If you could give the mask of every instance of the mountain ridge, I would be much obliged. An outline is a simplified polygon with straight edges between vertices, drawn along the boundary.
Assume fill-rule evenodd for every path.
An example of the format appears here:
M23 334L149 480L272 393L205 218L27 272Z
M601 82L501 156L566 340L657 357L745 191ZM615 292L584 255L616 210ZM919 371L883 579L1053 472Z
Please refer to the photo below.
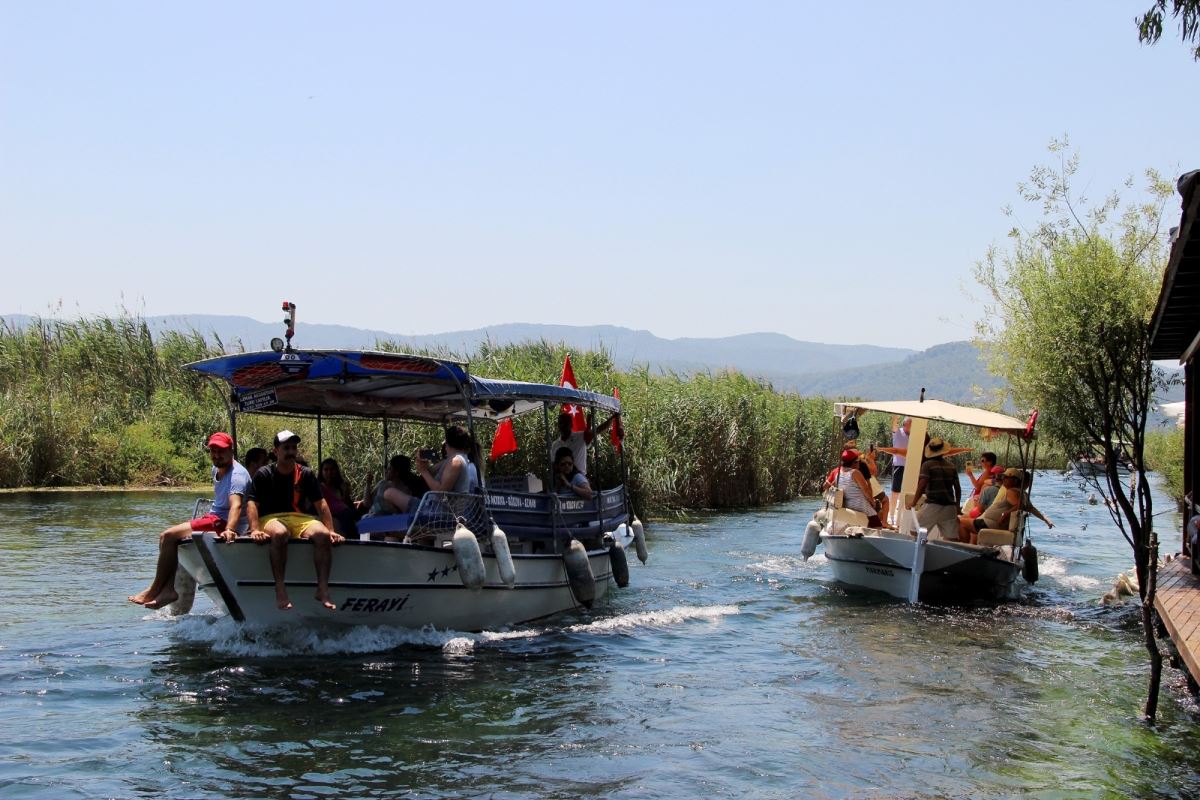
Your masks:
M957 402L977 401L980 395L1003 385L997 378L988 374L975 346L967 342L944 343L922 351L873 345L807 342L774 332L753 332L724 337L684 337L667 340L648 331L609 325L581 326L510 323L432 334L405 335L383 330L305 321L302 316L297 323L296 345L316 349L369 349L381 340L418 348L440 349L458 355L468 355L486 340L498 345L544 339L580 349L606 349L619 369L641 366L684 374L731 369L768 381L777 389L833 397L907 397L926 387L929 396ZM226 348L238 343L249 349L262 349L283 332L282 322L268 323L237 315L177 314L144 317L153 334L170 329L217 335ZM0 316L7 325L20 328L36 318L25 314Z

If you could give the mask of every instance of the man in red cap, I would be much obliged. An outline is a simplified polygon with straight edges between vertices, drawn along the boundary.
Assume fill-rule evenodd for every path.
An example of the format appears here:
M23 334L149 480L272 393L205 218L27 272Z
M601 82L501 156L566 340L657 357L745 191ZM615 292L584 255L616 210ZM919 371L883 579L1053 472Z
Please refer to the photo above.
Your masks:
M171 527L160 534L160 548L155 577L147 589L128 598L132 602L151 608L160 608L178 599L174 587L179 544L194 532L211 531L231 543L238 533L246 533L247 521L242 515L243 501L251 482L249 472L233 458L233 439L225 432L216 432L210 436L207 445L213 468L214 499L209 514Z

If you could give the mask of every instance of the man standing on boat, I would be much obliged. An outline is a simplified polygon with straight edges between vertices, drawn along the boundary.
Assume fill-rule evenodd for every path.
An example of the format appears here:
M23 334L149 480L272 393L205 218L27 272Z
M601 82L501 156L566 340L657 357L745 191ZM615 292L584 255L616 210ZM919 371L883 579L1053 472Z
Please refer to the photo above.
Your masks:
M171 527L160 534L160 548L155 577L147 589L128 598L132 602L154 609L165 607L179 598L174 587L178 561L179 544L196 532L210 531L231 543L239 532L246 533L246 521L242 516L242 502L250 483L250 476L246 469L233 458L233 439L225 432L216 432L210 436L207 445L211 462L214 497L209 513L201 517Z
M558 417L559 438L552 442L549 449L550 456L552 461L560 448L568 448L572 454L575 468L585 475L587 474L587 447L594 439L596 434L604 431L610 427L618 415L615 414L597 428L585 424L584 430L573 431L575 415L564 410ZM582 417L583 411L577 407L576 413Z
M890 508L896 516L892 524L899 524L899 507L898 502L900 495L906 463L906 455L909 444L909 434L911 430L912 422L911 417L905 417L898 424L895 416L892 420L892 449L880 448L893 455L893 470L890 500Z
M949 450L948 442L937 437L930 439L924 450L925 459L920 468L920 475L914 495L917 522L931 532L936 528L942 540L959 541L959 514L961 502L961 488L957 468L943 458ZM923 495L926 499L924 506L919 505Z
M247 500L247 511L251 538L261 544L270 541L270 560L278 609L285 610L292 608L284 582L289 542L293 539L303 539L311 542L317 582L316 599L331 611L337 609L330 596L328 584L332 561L332 545L344 542L344 537L334 532L331 512L321 493L319 483L312 470L297 463L299 436L288 429L277 433L273 442L276 461L259 469L253 477ZM301 511L305 500L317 511L319 519Z

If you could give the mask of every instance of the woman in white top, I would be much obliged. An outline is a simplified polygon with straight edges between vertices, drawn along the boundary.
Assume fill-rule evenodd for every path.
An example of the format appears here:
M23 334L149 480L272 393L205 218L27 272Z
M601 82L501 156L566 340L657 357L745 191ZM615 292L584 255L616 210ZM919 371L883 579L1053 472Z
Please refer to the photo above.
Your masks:
M474 443L469 433L460 426L448 426L445 430L445 457L437 466L436 472L430 470L430 461L422 456L420 450L413 456L417 473L432 491L463 493L473 493L479 486L478 471L471 457L474 450Z
M867 527L878 528L884 527L873 502L870 484L858 468L859 452L849 448L841 453L842 464L836 479L836 484L843 492L843 507L862 513L868 517Z

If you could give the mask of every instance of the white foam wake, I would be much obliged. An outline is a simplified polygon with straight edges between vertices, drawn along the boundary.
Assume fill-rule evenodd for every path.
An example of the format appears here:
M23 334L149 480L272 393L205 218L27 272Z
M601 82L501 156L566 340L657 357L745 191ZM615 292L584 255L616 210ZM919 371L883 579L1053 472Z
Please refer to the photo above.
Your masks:
M449 654L466 654L478 646L514 640L529 640L563 633L605 635L647 628L664 628L699 620L714 621L740 612L736 606L679 606L675 608L629 613L566 626L471 633L427 627L420 629L368 626L355 626L342 629L259 629L249 625L240 625L228 617L209 614L193 615L177 618L173 630L174 637L188 643L208 646L215 654L243 657L274 657L292 655L327 655L383 652L406 646L439 648Z
M1074 575L1068 574L1068 563L1063 559L1051 556L1040 556L1039 561L1039 570L1040 576L1047 577L1068 588L1077 590L1091 588L1102 585L1103 581L1094 577L1083 575Z

